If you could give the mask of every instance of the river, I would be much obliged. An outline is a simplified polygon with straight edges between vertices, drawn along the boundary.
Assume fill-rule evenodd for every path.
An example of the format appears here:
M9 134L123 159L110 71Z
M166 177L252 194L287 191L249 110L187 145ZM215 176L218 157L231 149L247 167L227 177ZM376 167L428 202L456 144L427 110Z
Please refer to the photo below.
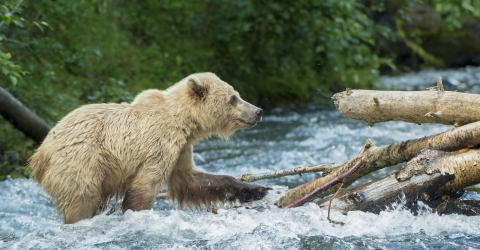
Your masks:
M275 207L272 203L290 188L318 178L321 174L303 174L303 175L258 182L274 188L264 200L255 204L265 207L262 211L248 208L230 209L219 209L218 214L178 209L168 201L157 200L152 210L137 212L127 211L126 215L104 213L72 225L64 225L62 219L57 217L55 206L32 179L8 179L0 183L0 234L15 234L17 240L0 243L0 249L418 249L480 249L480 217L469 217L461 215L437 215L421 204L417 216L406 209L401 198L378 215L364 212L349 212L347 216L333 210L332 215L333 220L345 222L345 226L330 224L327 220L327 213L312 203L302 207L282 210ZM201 142L194 147L194 158L199 170L216 174L226 174L235 176L246 173L260 173L295 167L328 163L341 163L358 154L367 139L373 138L377 146L430 135L449 130L451 126L428 124L419 125L400 122L383 123L370 127L364 122L343 118L332 108L310 104L294 107L277 108L266 113L263 121L252 129L239 131L229 140L212 139ZM480 93L480 68L466 68L458 70L428 71L395 77L382 77L377 86L392 89L423 89L422 83L434 87L436 76L441 75L447 89L455 88L465 92ZM382 177L396 170L398 166L377 171L357 181L352 185L359 185ZM477 193L465 192L469 199L480 199Z

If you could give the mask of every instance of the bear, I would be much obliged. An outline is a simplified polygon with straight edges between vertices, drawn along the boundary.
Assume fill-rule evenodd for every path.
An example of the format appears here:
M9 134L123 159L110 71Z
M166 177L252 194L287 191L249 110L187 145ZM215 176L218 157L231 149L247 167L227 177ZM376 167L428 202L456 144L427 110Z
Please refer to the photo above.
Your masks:
M227 140L236 130L254 127L262 118L262 110L243 100L231 86L212 73L197 73L187 77L163 91L154 89L146 90L138 94L131 103L114 103L85 105L69 113L54 126L28 162L33 177L44 189L51 198L56 201L58 214L64 215L65 223L70 224L95 216L98 209L104 209L111 198L123 199L121 206L123 214L128 209L135 211L152 209L156 197L165 184L168 188L168 197L181 208L185 206L200 209L202 205L210 206L234 201L247 202L263 198L270 188L260 185L244 183L236 180L233 176L207 174L196 170L193 159L193 144L214 134Z

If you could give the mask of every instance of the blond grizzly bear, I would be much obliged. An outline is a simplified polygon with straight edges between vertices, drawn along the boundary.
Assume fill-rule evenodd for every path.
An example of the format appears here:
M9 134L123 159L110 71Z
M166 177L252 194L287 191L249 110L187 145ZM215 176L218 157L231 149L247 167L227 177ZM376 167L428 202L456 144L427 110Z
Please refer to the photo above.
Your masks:
M268 188L258 185L243 183L230 176L212 175L195 170L192 153L192 146L197 142L214 134L226 139L237 130L253 127L261 118L262 110L242 100L239 95L232 87L212 73L199 73L191 75L164 91L154 90L147 90L137 95L132 103L87 105L73 111L65 117L52 129L31 159L29 166L35 179L57 203L59 215L65 215L65 223L69 224L94 216L99 207L104 207L110 198L123 198L122 207L123 212L129 209L135 211L151 209L161 188L167 184L169 197L181 207L185 205L197 207L240 200L246 202L263 198L266 194Z

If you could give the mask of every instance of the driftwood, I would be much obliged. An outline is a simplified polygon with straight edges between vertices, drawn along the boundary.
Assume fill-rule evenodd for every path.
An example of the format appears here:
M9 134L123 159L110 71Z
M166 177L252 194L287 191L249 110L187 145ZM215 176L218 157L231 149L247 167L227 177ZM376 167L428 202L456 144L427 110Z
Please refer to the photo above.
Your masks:
M292 189L285 194L285 196L281 197L277 204L281 206L287 205L311 192L317 187L321 186L338 176L346 172L360 157L365 156L363 165L353 174L344 181L344 186L348 186L356 180L374 171L408 161L414 157L423 149L428 148L445 151L454 151L466 148L470 148L480 144L480 122L476 122L435 135L419 139L402 142L398 142L390 145L378 147L374 146L372 141L366 144L367 149L362 154L344 163L339 167L331 171L331 173L311 182L302 185ZM329 191L322 193L320 197L332 194L336 190L333 186Z
M376 123L390 121L401 121L418 124L425 123L435 123L449 125L460 126L474 122L480 121L480 100L479 95L475 94L462 93L449 91L386 91L364 90L349 90L335 94L332 98L336 107L342 116L353 119L366 121L371 127Z
M310 201L320 194L324 192L330 188L335 185L340 184L339 190L343 185L343 181L353 173L362 165L364 157L362 157L357 160L353 166L344 173L340 175L321 186L316 188L311 192L303 197L283 207L284 208L292 208L302 206L306 203Z
M322 165L310 166L300 167L282 170L260 174L245 174L241 176L237 176L236 179L243 182L251 182L268 179L274 179L286 176L299 175L306 173L323 172L327 171L331 169L334 169L340 166L340 164L320 164Z
M356 210L378 213L383 210L388 206L401 198L405 198L409 207L416 207L417 201L421 201L434 207L438 207L439 213L445 213L446 205L439 206L445 197L454 194L460 189L475 184L480 183L480 168L476 167L477 163L480 164L480 149L466 149L454 152L445 152L436 150L424 149L419 155L415 157L406 164L397 172L381 179L339 193L332 203L332 208L345 212ZM317 203L320 207L326 209L329 205L329 199L325 199Z
M407 206L411 207L415 205L417 201L424 201L437 196L436 190L454 177L448 175L443 177L439 172L431 175L425 174L417 175L406 181L400 182L395 178L395 174L391 174L381 179L340 192L332 202L331 208L345 213L356 210L367 212L378 213L382 211L387 207L404 197L408 202ZM316 203L323 209L328 209L330 199L324 199Z
M51 127L42 119L34 113L13 96L7 91L0 87L0 113L5 119L9 121L17 128L21 131L27 136L31 138L39 144L41 143L48 133Z

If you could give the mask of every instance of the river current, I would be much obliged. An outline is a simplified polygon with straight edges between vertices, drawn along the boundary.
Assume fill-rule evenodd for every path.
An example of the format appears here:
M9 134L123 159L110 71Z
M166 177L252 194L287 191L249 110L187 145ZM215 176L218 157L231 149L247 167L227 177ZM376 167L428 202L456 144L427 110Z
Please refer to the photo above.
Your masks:
M263 206L263 211L246 207L235 209L219 209L217 214L179 209L167 200L157 200L152 210L137 212L127 211L125 215L104 213L72 225L63 225L63 218L57 216L55 206L32 179L9 179L0 183L0 234L15 234L17 240L0 242L0 249L480 249L480 217L469 217L461 215L437 215L421 204L417 215L406 209L401 198L379 214L352 211L345 215L333 210L331 217L335 220L345 222L344 226L330 224L327 220L327 212L320 209L313 203L294 209L279 209L272 203L290 188L318 178L321 174L305 174L278 179L257 182L274 188L264 200L255 204ZM261 173L295 167L331 163L341 163L357 155L368 138L372 138L378 146L440 133L449 130L451 126L428 124L419 125L400 122L387 122L370 127L364 122L344 118L334 109L311 104L302 106L277 108L264 115L264 120L252 129L239 131L229 140L212 139L198 143L194 148L194 158L198 169L210 173L236 176L247 173ZM427 80L427 87L435 86L435 77L441 75L446 86L468 92L480 93L480 68L466 68L461 70L439 71L428 71L397 77L382 77L379 86L394 89L421 89ZM364 177L352 185L359 185L385 176L396 170L397 166L381 170ZM479 197L476 193L466 192L469 197ZM420 84L410 84L415 80Z

